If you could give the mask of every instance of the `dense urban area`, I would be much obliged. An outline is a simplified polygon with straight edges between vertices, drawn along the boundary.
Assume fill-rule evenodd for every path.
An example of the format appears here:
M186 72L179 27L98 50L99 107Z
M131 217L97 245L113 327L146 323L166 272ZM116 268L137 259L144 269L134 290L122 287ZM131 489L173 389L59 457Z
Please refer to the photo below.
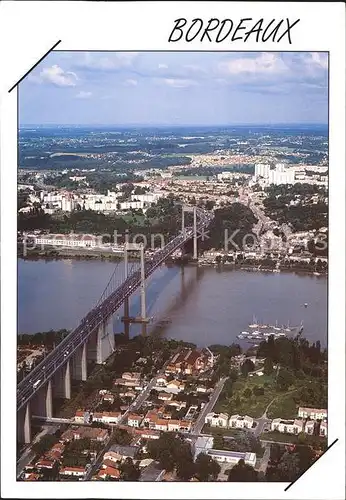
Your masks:
M148 128L22 127L19 134L18 207L18 256L25 259L121 259L126 238L145 243L147 259L181 230L182 208L195 206L213 214L207 232L199 236L197 258L192 256L192 248L175 252L171 258L181 265L226 266L256 272L292 272L322 275L328 272L328 132L326 127ZM210 344L207 348L155 335L129 337L114 333L114 350L103 364L89 363L87 381L73 380L70 399L54 399L54 418L33 416L33 439L31 444L17 445L17 479L28 481L294 481L327 449L327 352L318 341L310 342L304 338L303 326L262 325L255 319L238 338L249 339L250 346ZM67 329L18 335L17 373L19 382L70 333Z

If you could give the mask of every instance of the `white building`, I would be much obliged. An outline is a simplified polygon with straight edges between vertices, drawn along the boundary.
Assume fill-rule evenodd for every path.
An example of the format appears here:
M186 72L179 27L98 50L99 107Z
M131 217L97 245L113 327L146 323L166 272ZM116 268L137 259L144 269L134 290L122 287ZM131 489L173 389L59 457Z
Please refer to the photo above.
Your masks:
M308 418L314 420L323 420L327 419L327 409L320 409L303 407L299 407L298 412L298 417L301 418Z
M35 237L35 244L38 245L73 247L92 248L102 246L102 236L97 236L85 234L50 234L48 235L42 235Z
M253 423L254 421L252 417L248 416L232 415L229 420L229 427L244 428L252 428Z
M320 436L325 437L327 437L328 434L327 429L327 422L324 421L320 423L320 430L319 432Z
M314 431L316 423L314 420L310 420L306 422L305 427L305 433L309 434L310 435L314 434Z
M261 177L265 179L267 179L269 178L270 166L269 164L256 164L255 167L255 177L257 178Z
M139 427L143 419L143 417L138 415L132 414L131 413L128 417L127 424L132 427Z
M227 414L223 413L208 413L205 418L205 423L213 427L220 427L227 428L228 424L229 417Z
M278 431L284 433L294 434L298 434L303 431L303 421L301 420L296 419L292 420L286 420L279 418L277 418L272 420L271 426L271 430L274 431Z
M209 449L206 454L213 459L219 462L224 462L236 465L239 461L239 460L243 459L246 464L255 467L256 463L256 454L248 452L237 452L233 451L221 450Z
M279 164L280 166L279 170L270 170L269 175L268 183L270 184L279 185L284 184L286 185L295 183L295 174L294 170L290 169L282 170L282 164Z

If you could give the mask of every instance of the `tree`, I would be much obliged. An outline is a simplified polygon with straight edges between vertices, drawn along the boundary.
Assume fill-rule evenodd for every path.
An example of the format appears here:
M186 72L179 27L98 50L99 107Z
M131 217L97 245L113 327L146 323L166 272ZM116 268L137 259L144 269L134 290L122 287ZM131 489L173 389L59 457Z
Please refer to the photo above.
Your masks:
M116 428L115 427L114 433L113 431L112 437L114 440L114 442L120 445L128 445L131 443L132 439L131 435L126 429Z
M213 438L213 445L214 449L223 450L225 446L225 442L224 437L222 433L219 432L215 434Z
M250 388L246 388L243 392L244 397L246 398L250 398L252 393L251 389Z
M137 481L140 475L140 471L138 467L134 465L133 461L129 456L120 466L121 475L121 479L124 481Z
M241 366L241 372L243 376L247 377L248 373L253 371L255 367L254 363L249 359L246 359L242 365Z
M185 457L180 460L177 464L176 469L177 475L180 479L184 481L188 481L193 475L195 471L195 465L193 462L192 455L190 458L187 454Z
M259 396L264 394L264 388L262 387L258 387L257 385L255 386L254 386L252 391L255 396Z
M245 463L243 459L240 459L238 463L230 470L228 477L228 481L235 482L256 482L258 479L258 474L253 467Z
M294 481L297 477L299 473L299 457L297 453L285 452L282 457L278 465L278 470L280 477L282 481Z
M45 452L46 452L52 448L58 441L58 439L55 435L49 434L42 436L41 439L37 442L36 442L32 445L32 449L36 455L42 456Z
M293 376L291 372L286 369L282 368L281 368L278 375L277 380L277 386L280 391L286 391L289 387L293 381Z
M273 372L273 362L271 358L267 356L264 362L263 373L266 375L271 375Z
M214 460L210 457L203 453L200 453L197 458L195 464L195 473L197 478L201 481L209 481L210 477L215 481L221 469L220 465Z

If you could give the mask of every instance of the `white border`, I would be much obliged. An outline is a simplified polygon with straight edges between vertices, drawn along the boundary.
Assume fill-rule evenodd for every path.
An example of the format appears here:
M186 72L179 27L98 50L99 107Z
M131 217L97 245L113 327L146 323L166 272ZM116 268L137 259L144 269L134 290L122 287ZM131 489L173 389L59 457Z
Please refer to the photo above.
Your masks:
M197 2L149 2L109 3L99 2L5 1L0 6L1 94L1 234L2 238L1 283L2 336L1 341L1 424L1 493L3 498L83 498L87 497L102 498L265 498L272 499L290 498L338 499L344 498L345 402L344 370L345 362L345 293L344 289L345 221L345 12L342 2L305 3ZM15 483L15 398L16 372L14 362L16 351L16 172L17 167L16 90L9 94L7 90L60 38L59 50L156 50L279 50L330 51L330 229L329 300L329 444L337 437L339 442L285 493L283 483L217 483L53 483ZM287 42L258 44L251 42L217 43L182 42L171 44L167 41L175 19L180 17L209 19L213 17L239 19L246 17L271 19L300 18L300 22L294 29L291 46Z

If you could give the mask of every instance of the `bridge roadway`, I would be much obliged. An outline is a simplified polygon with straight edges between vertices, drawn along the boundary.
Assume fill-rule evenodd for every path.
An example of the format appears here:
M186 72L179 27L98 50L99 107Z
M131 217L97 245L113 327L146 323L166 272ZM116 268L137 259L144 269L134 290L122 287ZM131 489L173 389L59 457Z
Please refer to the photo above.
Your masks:
M140 270L133 273L112 293L99 305L90 311L82 320L79 325L62 340L57 347L46 356L17 386L17 410L18 412L49 379L70 360L77 350L87 341L88 337L102 325L105 321L108 318L118 310L126 298L130 296L141 284L141 277ZM164 247L155 253L155 255L145 265L145 278L149 277L172 253L193 237L193 227L186 227L185 230L175 237ZM214 215L197 208L197 234L206 228L212 219Z

